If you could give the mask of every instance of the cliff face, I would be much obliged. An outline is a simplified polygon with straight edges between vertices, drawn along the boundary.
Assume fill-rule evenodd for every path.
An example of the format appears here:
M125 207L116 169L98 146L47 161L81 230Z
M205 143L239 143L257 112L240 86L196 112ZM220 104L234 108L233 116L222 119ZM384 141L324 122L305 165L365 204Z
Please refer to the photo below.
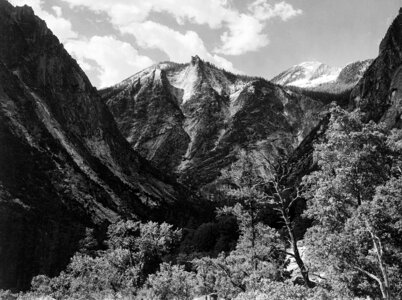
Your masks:
M14 7L4 0L0 0L0 288L22 289L27 287L32 276L41 273L54 275L64 267L73 253L77 250L79 241L90 227L100 232L108 223L123 217L142 219L160 218L179 224L191 211L191 196L186 189L153 167L135 151L131 147L120 133L111 114L83 72L47 27L45 23L34 15L29 7Z
M393 22L381 43L378 56L367 70L364 76L354 90L351 99L351 106L360 108L368 120L383 121L390 127L396 126L401 127L402 99L402 15L401 12Z
M158 167L177 175L179 180L197 188L214 183L220 175L221 171L237 160L242 149L249 150L258 168L265 157L272 159L295 148L318 122L324 109L324 104L261 79L235 75L219 69L194 56L189 64L161 63L138 73L117 85L102 91L102 96L113 114L120 130L133 147Z

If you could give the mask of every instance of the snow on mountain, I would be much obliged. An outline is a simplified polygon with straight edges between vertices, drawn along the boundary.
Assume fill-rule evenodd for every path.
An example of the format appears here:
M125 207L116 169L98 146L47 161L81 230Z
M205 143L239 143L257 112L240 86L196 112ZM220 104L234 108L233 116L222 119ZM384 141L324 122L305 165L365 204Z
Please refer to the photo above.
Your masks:
M318 62L312 61L314 62L305 62L294 66L275 77L271 81L277 84L282 85L288 85L300 87L314 87L327 82L335 81L338 77L342 69L329 66L325 64Z
M302 88L308 88L330 90L334 87L337 91L341 85L344 89L350 88L357 84L357 83L363 75L366 70L372 62L372 60L363 60L365 61L360 61L349 64L342 68L332 67L319 62L305 62L292 67L271 79L273 83L285 86L294 86Z

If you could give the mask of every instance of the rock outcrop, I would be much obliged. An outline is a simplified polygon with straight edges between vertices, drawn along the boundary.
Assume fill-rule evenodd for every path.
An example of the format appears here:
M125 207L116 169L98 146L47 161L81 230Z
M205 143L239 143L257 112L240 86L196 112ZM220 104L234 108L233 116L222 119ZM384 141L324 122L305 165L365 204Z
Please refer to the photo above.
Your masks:
M90 228L100 235L107 224L121 218L168 220L177 224L186 220L186 215L191 213L191 194L174 180L160 172L134 151L120 133L110 112L77 63L70 56L42 20L35 16L30 7L14 7L5 0L0 0L0 288L17 290L27 288L32 276L40 273L55 275L67 264L70 257L77 250L80 240Z

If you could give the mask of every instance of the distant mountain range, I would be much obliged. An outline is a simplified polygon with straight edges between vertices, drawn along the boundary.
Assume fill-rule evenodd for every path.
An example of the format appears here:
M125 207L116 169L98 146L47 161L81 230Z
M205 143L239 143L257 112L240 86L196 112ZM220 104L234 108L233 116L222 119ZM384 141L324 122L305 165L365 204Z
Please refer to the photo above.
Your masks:
M373 60L365 60L352 63L342 68L331 67L325 64L318 62L305 62L294 66L283 72L271 79L272 82L280 85L289 86L293 86L313 90L330 91L328 92L334 91L339 92L339 91L353 88L362 77L367 68L369 67Z

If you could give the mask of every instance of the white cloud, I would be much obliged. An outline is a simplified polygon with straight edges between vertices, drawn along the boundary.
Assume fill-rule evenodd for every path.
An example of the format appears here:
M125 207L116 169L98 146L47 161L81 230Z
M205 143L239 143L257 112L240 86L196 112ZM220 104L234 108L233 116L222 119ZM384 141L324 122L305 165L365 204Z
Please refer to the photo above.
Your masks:
M132 0L61 0L70 4L71 7L78 7L83 6L97 12L106 12L111 18L112 23L118 26L136 22L144 22L152 11L169 13L180 23L187 21L198 24L207 24L212 28L217 28L221 26L223 21L231 11L227 6L227 0L206 0L202 1L198 0L146 0L148 1Z
M230 71L238 72L230 61L219 55L239 55L252 51L256 51L269 44L269 39L266 31L267 21L276 17L285 22L303 12L284 1L271 4L270 0L247 0L252 1L243 12L233 6L232 0L88 0L60 0L69 4L71 8L84 7L94 12L107 14L110 22L120 33L133 35L140 47L158 49L166 53L172 61L183 62L189 61L191 56L198 55L202 58ZM54 5L48 12L43 9L43 2L48 0L9 0L15 5L21 5L26 3L32 7L37 15L46 21L49 27L75 56L84 70L97 77L100 82L101 86L108 86L117 82L152 63L151 58L139 54L133 46L114 37L95 36L89 39L78 35L72 28L71 22L63 16L62 7ZM183 25L187 22L195 24L207 26L215 33L220 30L220 45L212 51L208 50L203 40L194 30L179 31L149 20L151 12L166 13L174 17L179 25Z
M53 11L55 12L56 16L60 18L61 16L62 18L62 8L58 6L52 6Z
M214 50L218 53L230 55L239 55L251 51L255 51L259 49L268 45L269 41L268 36L263 32L264 26L259 20L248 15L242 14L238 17L236 22L231 22L228 26L228 31L225 31L221 37L222 46Z
M149 57L140 55L137 50L128 43L118 40L110 36L94 36L88 40L73 40L68 42L65 46L68 51L76 58L83 69L88 72L93 71L96 67L89 63L91 61L95 61L99 67L99 74L98 78L100 82L100 87L105 87L110 86L153 64L153 62Z
M252 12L253 16L259 20L267 20L276 17L278 17L285 21L303 13L301 9L294 9L293 6L283 1L278 3L274 5L269 4L266 0L256 0L248 6L249 10Z
M198 56L232 72L240 72L234 68L232 63L222 57L209 53L204 44L204 43L195 31L188 31L183 34L168 27L151 21L146 21L146 22L134 24L130 24L130 26L122 27L121 30L124 33L128 33L134 36L141 47L148 48L156 48L161 50L167 54L171 60L179 63L190 61L191 57L197 54Z
M32 7L36 15L40 17L41 19L45 20L47 25L52 31L59 39L63 44L70 39L75 38L79 35L76 32L72 30L72 25L70 21L66 19L62 16L62 11L60 7L54 6L53 9L55 15L50 13L46 11L42 8L42 0L29 0L31 1L23 0L9 0L9 2L15 6L22 6L26 4Z
M43 0L9 0L13 5L20 6L27 4L32 7L36 15L45 20L47 25L60 40L65 44L65 48L76 58L82 69L88 73L93 80L99 82L98 86L103 87L112 85L153 64L153 62L149 57L140 55L137 50L127 43L110 36L94 36L90 39L80 36L72 30L72 25L70 21L63 17L63 12L61 6L52 6L50 12L43 10ZM124 11L123 7L116 5L113 9L117 15L122 15ZM128 15L133 15L130 11Z
M302 13L302 11L294 9L293 6L283 1L272 5L266 0L256 0L248 6L249 14L240 13L234 16L232 14L226 21L227 30L221 36L222 45L214 50L218 53L230 55L240 55L252 51L256 51L268 45L269 41L268 35L264 31L267 21L273 18L278 17L284 21L286 21Z
M137 26L147 21L151 12L164 12L173 16L180 25L186 22L202 25L207 25L212 29L224 28L225 29L221 37L222 45L216 49L217 53L232 55L238 55L243 54L249 51L255 51L267 45L269 41L267 35L264 31L267 21L272 18L278 17L284 21L301 14L301 10L294 9L293 6L283 1L272 5L266 0L256 0L248 6L248 12L240 12L232 6L232 2L228 0L149 0L145 1L135 0L61 0L68 3L73 7L82 6L86 7L94 11L107 13L113 25L120 30L126 32L138 31L136 29L128 30L127 28Z

